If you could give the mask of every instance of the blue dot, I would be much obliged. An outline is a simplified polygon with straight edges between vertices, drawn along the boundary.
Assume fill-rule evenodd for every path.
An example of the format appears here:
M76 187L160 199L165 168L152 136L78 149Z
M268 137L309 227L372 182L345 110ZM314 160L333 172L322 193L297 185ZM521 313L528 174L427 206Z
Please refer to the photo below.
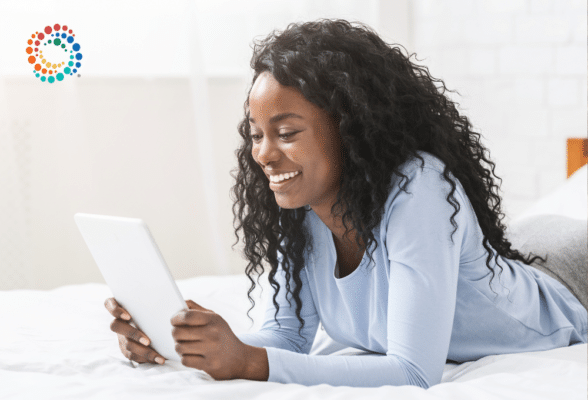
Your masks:
M74 74L76 71L77 73L77 69L73 69Z
M54 34L51 34L51 36L54 36Z
M81 67L81 63L79 62L78 62L75 64L77 68L80 68Z
M66 38L67 34L66 36L66 33L62 33L61 36L62 38Z
M73 50L75 51L79 51L80 49L80 45L77 43L75 43L72 47Z
M77 60L81 60L83 56L82 57L82 53L77 53L75 57Z
M75 39L71 36L69 36L68 38L67 36L67 41L68 43L72 43L74 40Z

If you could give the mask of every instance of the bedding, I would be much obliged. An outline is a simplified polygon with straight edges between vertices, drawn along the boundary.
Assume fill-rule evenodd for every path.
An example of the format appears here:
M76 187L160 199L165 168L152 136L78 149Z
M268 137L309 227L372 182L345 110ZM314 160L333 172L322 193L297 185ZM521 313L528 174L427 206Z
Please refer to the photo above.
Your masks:
M0 291L0 398L29 399L133 398L216 399L336 399L358 398L389 399L393 398L412 399L587 399L587 344L582 344L544 351L486 356L476 361L459 364L447 362L441 383L426 390L415 386L385 386L374 388L333 387L325 384L311 386L242 380L215 381L205 373L168 360L165 365L139 364L134 368L119 350L116 334L108 329L112 318L103 306L104 300L112 295L106 284L89 283L59 287L50 291L30 290ZM265 304L273 290L264 277L252 295L257 305L249 313L254 322L247 317L249 280L244 274L231 276L202 276L178 281L178 286L185 299L191 299L221 315L236 333L255 331L261 326ZM586 165L554 193L538 202L532 211L537 215L544 214L564 215L586 221L586 201L580 202L570 198L569 193L586 193ZM326 356L361 354L359 350L343 346L330 338L320 327L310 354ZM579 172L584 174L584 179L572 179ZM521 221L530 215L524 215L512 222Z

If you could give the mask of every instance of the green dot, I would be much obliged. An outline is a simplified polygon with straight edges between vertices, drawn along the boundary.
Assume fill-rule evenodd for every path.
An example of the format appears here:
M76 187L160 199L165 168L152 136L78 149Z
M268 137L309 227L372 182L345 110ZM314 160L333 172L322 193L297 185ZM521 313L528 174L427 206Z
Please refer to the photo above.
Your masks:
M62 44L61 47L64 48L65 48L65 44Z
M65 67L64 69L64 73L66 74L70 74L71 70L69 67Z
M46 77L44 76L43 76L40 78L42 82L45 82L46 81Z
M48 43L51 43L53 41L49 40L48 39Z
M61 44L61 40L58 38L57 37L54 41L55 46L56 45L60 45Z
M62 81L64 78L64 76L61 72L57 74L56 77L56 78L58 81Z

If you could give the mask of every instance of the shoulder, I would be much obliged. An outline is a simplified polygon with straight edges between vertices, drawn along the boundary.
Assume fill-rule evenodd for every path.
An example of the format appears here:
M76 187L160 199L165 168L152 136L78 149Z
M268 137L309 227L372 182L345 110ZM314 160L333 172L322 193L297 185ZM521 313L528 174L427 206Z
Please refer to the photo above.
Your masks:
M424 171L424 169L432 169L442 174L445 168L445 163L441 159L430 153L422 150L417 150L417 155L411 157L402 164L399 169L402 173L408 176L413 176L417 174L417 171Z
M399 202L401 198L408 197L412 202L415 196L420 197L424 205L431 209L435 204L444 205L447 201L447 197L451 192L454 186L453 197L457 202L468 204L469 202L465 190L457 178L449 170L448 175L454 185L447 181L444 176L445 164L440 158L426 151L418 150L416 155L408 159L398 168L398 172L392 174L389 193L385 207L387 214L395 203Z

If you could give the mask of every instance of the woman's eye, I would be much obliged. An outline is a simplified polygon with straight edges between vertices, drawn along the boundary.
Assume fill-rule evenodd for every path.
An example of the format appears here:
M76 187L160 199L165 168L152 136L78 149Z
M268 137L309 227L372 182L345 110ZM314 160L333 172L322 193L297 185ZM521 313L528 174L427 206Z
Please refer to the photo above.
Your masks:
M287 139L291 136L299 132L292 132L278 135L278 136L283 139ZM256 142L260 140L261 136L262 135L251 135L252 140Z

